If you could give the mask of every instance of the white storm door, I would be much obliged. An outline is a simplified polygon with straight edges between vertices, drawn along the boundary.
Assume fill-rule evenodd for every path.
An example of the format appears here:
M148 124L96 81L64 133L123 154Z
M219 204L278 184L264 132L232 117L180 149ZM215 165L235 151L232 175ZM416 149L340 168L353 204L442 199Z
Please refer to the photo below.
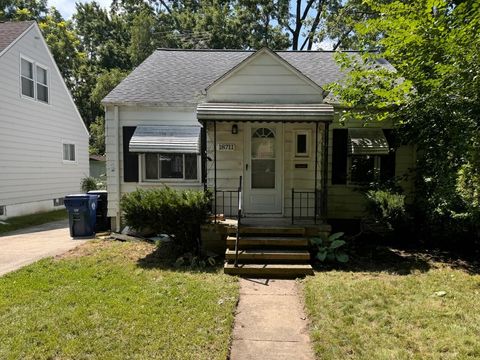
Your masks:
M278 125L266 124L264 125L252 124L247 127L245 134L246 138L245 157L245 214L282 214L282 155L283 151L281 139L282 137L282 128Z

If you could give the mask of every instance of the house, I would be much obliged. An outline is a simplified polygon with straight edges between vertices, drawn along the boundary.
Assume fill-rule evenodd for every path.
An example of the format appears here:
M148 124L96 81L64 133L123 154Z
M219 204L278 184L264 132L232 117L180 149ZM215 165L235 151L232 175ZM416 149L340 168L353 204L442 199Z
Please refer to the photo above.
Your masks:
M235 216L237 212L239 178L243 179L243 213L246 218L283 218L293 222L306 221L325 222L329 219L358 219L365 215L363 194L357 191L358 185L371 180L375 173L385 179L406 174L413 165L415 154L413 147L396 144L392 136L391 124L374 124L367 127L355 122L340 125L338 113L342 109L333 101L329 102L324 86L329 83L340 81L344 76L331 52L274 51L266 48L257 51L160 49L156 51L115 88L103 101L106 111L106 134L108 211L114 222L113 228L118 230L121 211L119 200L122 195L139 187L148 188L167 185L175 188L212 189L215 195L214 202L216 213ZM402 184L407 194L413 191L412 180L404 180ZM381 66L391 66L383 60Z
M103 155L95 155L93 154L89 156L89 176L92 177L99 179L99 178L103 178L106 174L106 157Z
M88 132L36 22L27 21L23 22L0 22L0 213L0 218L4 218L28 214L63 207L63 198L66 194L79 192L81 178L88 175Z

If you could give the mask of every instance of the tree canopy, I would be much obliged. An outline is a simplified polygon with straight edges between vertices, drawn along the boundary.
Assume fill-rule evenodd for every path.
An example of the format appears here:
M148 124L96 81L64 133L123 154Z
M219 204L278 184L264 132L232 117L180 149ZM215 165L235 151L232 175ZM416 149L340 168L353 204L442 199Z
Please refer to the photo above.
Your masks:
M479 218L480 158L480 3L474 0L460 1L434 0L412 1L398 1L382 4L369 0L365 3L382 16L356 24L354 30L362 49L376 49L376 52L365 52L361 60L342 55L342 63L353 70L343 86L332 86L333 90L347 107L355 107L357 111L345 111L343 117L357 117L366 122L388 119L394 121L404 142L414 143L418 151L416 171L416 213L430 231L433 227L444 235L475 228ZM382 58L388 59L394 67L394 72L376 64Z

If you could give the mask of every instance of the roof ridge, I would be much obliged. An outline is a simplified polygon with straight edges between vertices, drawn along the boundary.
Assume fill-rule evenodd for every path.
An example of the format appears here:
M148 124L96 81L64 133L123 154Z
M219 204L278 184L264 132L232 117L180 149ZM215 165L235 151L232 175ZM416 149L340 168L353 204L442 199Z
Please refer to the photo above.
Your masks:
M157 48L156 51L162 51L185 52L227 52L250 53L255 53L261 49L256 50L238 49L193 49L171 48ZM353 53L360 53L365 51L357 50L277 50L269 49L276 53L334 53L338 52ZM371 50L367 52L372 52Z
M171 48L157 48L156 51L171 51L182 52L180 51L187 52L256 52L257 50L234 49L191 49Z

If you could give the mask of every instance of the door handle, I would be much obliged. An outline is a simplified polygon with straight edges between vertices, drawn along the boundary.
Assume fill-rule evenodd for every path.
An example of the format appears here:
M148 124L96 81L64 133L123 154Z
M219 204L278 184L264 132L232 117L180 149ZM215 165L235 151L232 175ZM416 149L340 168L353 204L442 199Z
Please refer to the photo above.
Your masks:
M246 171L248 171L248 162L246 165Z

